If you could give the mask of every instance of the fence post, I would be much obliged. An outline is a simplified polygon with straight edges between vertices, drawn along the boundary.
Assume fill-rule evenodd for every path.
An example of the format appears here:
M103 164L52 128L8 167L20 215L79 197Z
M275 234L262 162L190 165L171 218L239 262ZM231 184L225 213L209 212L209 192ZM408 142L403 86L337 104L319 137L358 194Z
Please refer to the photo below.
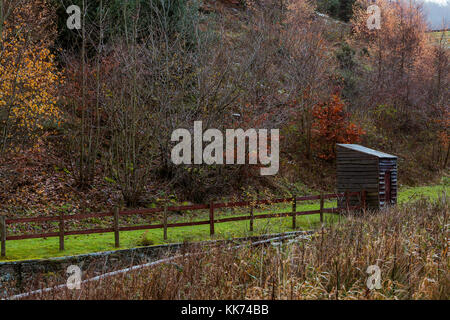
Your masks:
M214 234L214 204L212 200L210 203L210 235L213 236Z
M345 192L346 208L348 214L349 211L349 198L348 191Z
M254 205L250 204L250 231L253 232L254 230L254 217L253 206Z
M1 249L1 256L4 257L6 256L6 217L4 216L0 216L0 231Z
M296 196L294 193L293 197L292 212L293 212L292 221L292 228L295 229L296 229Z
M118 248L120 247L120 243L119 224L119 216L120 212L119 207L115 207L114 210L114 231L115 243L115 247Z
M164 211L163 222L164 232L163 236L164 240L167 240L167 202L164 206Z
M64 211L60 212L59 221L59 249L60 251L64 251L64 235L65 231L64 220Z
M322 225L323 223L323 217L324 201L324 197L322 192L320 195L320 221Z
M362 206L363 212L365 215L366 207L366 190L362 190L361 201L362 199Z

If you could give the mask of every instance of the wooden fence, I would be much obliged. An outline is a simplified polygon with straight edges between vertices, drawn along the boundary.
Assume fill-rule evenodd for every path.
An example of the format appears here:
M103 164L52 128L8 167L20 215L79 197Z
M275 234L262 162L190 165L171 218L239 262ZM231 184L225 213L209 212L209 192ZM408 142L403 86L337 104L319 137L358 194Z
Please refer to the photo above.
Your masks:
M125 231L155 229L163 229L163 236L166 241L167 237L167 229L174 227L205 225L209 224L211 237L215 233L214 224L235 221L250 220L250 231L253 231L253 223L255 219L261 219L285 217L292 217L292 227L296 229L296 216L303 215L320 214L320 223L323 223L323 213L340 213L340 209L336 208L324 208L324 201L328 199L341 198L346 200L346 210L366 209L366 191L360 192L349 192L337 194L326 194L287 198L281 199L218 203L211 202L207 204L179 206L166 206L159 208L120 211L117 207L112 212L92 213L86 214L66 215L62 212L59 216L44 216L21 218L8 219L4 216L0 216L0 226L1 256L6 256L6 241L38 238L59 237L59 249L64 251L64 237L70 235L76 235L114 232L115 242L115 247L120 247L120 231ZM16 235L7 236L7 226L22 223L35 223L38 222L58 222L59 228L59 232L53 232L36 234ZM65 225L65 221L72 220L79 220L91 218L110 217L114 217L113 224L110 228L97 228L85 230L66 230ZM167 218L168 211L205 210L209 210L209 220L189 222L168 223ZM130 226L119 226L119 216L142 215L153 214L154 213L163 213L163 223L146 225ZM269 205L279 203L287 203L292 201L292 211L283 213L254 214L254 207L258 205ZM249 215L225 218L215 219L215 209L226 208L234 208L236 207L249 207L250 210ZM320 200L320 209L307 211L297 211L296 205L300 201L310 201L312 200ZM360 201L360 206L349 206L349 198L356 195Z

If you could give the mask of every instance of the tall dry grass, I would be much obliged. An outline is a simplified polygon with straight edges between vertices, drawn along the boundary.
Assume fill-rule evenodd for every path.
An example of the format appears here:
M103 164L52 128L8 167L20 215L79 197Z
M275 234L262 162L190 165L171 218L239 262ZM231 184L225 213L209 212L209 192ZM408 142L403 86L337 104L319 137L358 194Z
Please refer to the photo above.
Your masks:
M448 201L445 197L434 203L420 201L410 205L361 215L353 215L317 233L308 240L300 240L265 246L245 246L238 248L224 247L192 250L190 256L185 256L169 263L83 285L81 290L61 290L28 297L36 299L450 299L450 282L448 248L449 240ZM369 276L366 272L369 265L378 265L381 270L381 290L368 290L366 283Z

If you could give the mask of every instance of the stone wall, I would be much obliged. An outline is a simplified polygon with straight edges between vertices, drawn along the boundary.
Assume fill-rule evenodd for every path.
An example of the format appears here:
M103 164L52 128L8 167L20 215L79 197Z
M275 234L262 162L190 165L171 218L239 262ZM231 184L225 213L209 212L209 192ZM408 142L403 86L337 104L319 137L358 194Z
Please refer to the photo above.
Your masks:
M180 249L183 245L182 243L164 245L118 250L73 256L52 258L48 259L26 260L0 263L0 297L4 297L13 293L23 292L24 289L28 288L38 281L54 281L59 278L67 277L66 270L71 265L76 265L80 267L83 272L93 276L121 268L125 268L130 266L156 260L161 257L172 253Z
M236 238L229 240L213 240L194 243L179 243L110 251L46 259L26 260L0 263L0 298L4 298L8 296L24 292L33 288L33 290L43 286L52 286L56 283L63 283L68 276L66 272L67 268L71 265L78 265L82 271L84 280L86 273L90 277L125 268L135 265L141 264L157 260L163 257L172 255L177 251L183 252L207 245L209 246L230 243L241 243L247 241L257 241L282 236L292 235L292 236L310 233L310 231L295 231L279 234L272 234L259 236Z

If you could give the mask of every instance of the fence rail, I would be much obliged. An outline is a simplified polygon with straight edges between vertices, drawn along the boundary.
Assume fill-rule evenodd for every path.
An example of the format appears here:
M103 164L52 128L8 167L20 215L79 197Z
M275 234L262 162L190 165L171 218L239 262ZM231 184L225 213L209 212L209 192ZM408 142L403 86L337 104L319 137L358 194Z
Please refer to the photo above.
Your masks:
M1 252L2 257L6 255L6 241L39 238L59 237L59 246L61 251L64 250L64 237L70 235L77 235L114 232L115 243L115 247L120 247L120 231L126 231L156 229L163 229L165 241L167 238L167 229L175 227L206 225L210 225L210 236L214 235L214 224L236 221L250 220L250 231L253 231L253 224L254 220L259 219L288 217L292 217L292 227L296 229L296 216L306 215L320 214L320 220L323 224L323 213L340 213L343 209L341 208L324 208L324 200L338 198L345 199L346 206L344 210L357 210L366 208L366 191L360 192L350 192L315 195L277 199L234 202L218 203L212 202L208 204L177 206L166 206L159 208L132 210L121 211L117 208L110 212L91 213L87 214L65 215L62 213L58 216L48 216L8 219L4 216L0 216L0 230ZM7 236L7 226L22 223L32 223L35 222L58 222L59 231L46 233L18 235ZM112 226L108 228L96 228L84 230L65 230L65 221L74 220L79 220L100 217L114 217L114 221ZM167 223L167 215L168 211L209 210L209 220L189 222ZM146 225L130 226L124 226L120 227L119 222L120 216L138 215L147 215L154 213L163 213L163 223ZM280 203L288 203L292 201L292 211L280 213L254 214L254 207L258 205L268 205ZM214 210L222 208L235 208L238 207L250 207L250 215L223 218L216 218ZM316 210L302 211L297 211L296 206L299 201L320 200L320 209ZM355 206L349 206L349 198L353 196L357 196L361 205Z

